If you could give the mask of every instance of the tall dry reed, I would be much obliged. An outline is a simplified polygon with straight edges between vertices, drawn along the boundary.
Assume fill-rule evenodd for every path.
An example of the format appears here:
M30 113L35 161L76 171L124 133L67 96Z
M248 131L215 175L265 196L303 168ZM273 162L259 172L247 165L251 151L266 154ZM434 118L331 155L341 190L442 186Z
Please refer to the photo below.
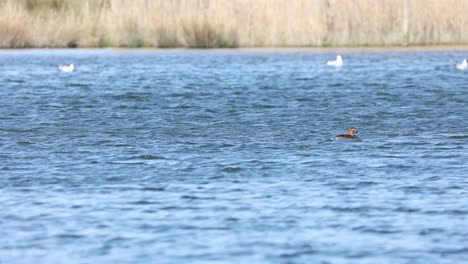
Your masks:
M122 47L193 47L200 48L225 47L353 46L359 45L442 44L468 44L468 0L462 0L254 0L55 0L0 0L0 47L105 47L109 46ZM407 13L403 10L407 1Z
M468 43L468 1L464 0L417 0L419 1L409 0L410 18L409 24L410 26L410 43L423 45L440 44L454 44Z

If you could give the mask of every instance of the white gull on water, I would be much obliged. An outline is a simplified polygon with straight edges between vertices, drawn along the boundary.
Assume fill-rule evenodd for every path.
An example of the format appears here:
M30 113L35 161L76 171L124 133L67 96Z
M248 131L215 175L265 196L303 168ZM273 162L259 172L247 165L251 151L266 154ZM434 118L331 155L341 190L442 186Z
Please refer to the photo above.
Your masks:
M58 67L60 71L65 72L73 72L74 68L74 64L69 64L71 65L66 66L68 65L59 65Z
M465 59L461 62L463 63L457 64L456 63L456 68L459 70L466 70L468 66L468 64L467 59Z
M331 61L327 61L326 65L330 66L339 67L343 66L343 62L342 57L341 55L337 55L336 60Z

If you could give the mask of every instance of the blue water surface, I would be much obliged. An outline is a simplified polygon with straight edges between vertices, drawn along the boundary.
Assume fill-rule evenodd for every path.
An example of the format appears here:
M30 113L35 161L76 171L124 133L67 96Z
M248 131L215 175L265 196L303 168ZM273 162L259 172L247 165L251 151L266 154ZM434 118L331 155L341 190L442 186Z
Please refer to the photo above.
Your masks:
M138 51L86 50L11 50L0 52L0 263L439 263L467 263L468 252L468 72L455 70L454 64L468 56L468 51L346 51L342 53L345 65L341 68L326 67L324 62L335 57L335 52L310 50L256 51L142 50ZM358 127L360 140L334 140L335 135L344 133L351 126ZM59 72L56 65L74 63L76 70L72 73Z

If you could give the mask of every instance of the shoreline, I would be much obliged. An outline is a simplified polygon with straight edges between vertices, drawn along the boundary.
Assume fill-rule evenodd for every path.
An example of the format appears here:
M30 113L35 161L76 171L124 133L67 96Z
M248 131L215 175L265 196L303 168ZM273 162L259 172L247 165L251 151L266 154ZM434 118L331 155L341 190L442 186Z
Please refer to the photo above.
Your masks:
M182 51L193 52L245 52L309 52L313 53L336 52L407 52L443 51L468 51L468 45L435 45L431 46L421 45L419 46L359 46L327 47L251 47L229 48L159 48L147 47L135 48L113 47L100 48L98 47L66 48L37 48L33 47L29 48L0 48L0 52L5 52L12 51L16 52L21 51L71 51L107 51L124 52L133 51L137 52L141 51L168 52L178 52Z

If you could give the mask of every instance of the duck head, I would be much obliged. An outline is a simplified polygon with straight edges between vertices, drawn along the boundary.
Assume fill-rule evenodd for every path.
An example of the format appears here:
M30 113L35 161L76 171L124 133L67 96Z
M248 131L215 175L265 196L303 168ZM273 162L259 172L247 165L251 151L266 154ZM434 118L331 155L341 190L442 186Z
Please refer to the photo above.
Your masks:
M348 131L348 135L353 136L358 133L358 130L354 127L350 127L352 128L348 128L347 133Z

